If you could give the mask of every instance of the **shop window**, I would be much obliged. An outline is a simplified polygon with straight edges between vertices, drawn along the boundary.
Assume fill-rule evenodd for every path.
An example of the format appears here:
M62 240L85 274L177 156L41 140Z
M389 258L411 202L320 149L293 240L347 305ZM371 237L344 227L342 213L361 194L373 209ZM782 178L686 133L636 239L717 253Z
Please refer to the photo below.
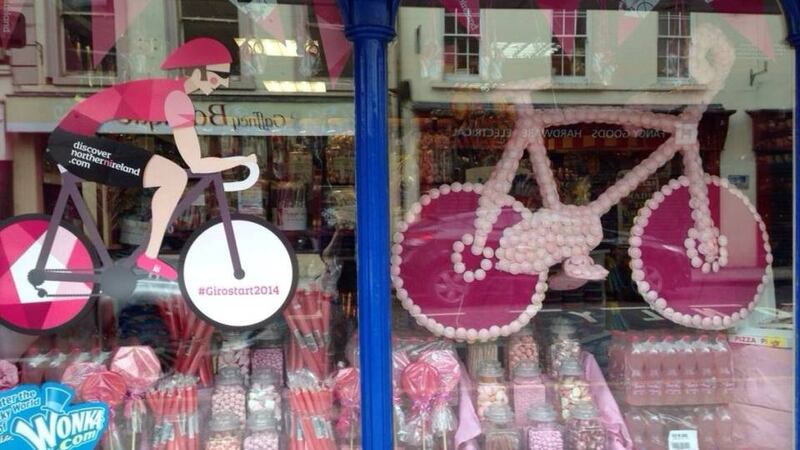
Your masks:
M480 45L480 32L469 29L464 24L470 22L463 12L454 11L445 13L444 19L445 23L444 34L444 73L451 76L474 76L479 75Z
M659 80L663 81L674 82L686 81L689 77L689 49L691 40L690 25L690 17L688 13L677 11L659 11L657 67Z
M180 9L181 42L185 42L198 37L211 37L224 44L233 56L233 62L231 66L231 75L236 76L241 75L241 62L239 49L234 40L242 35L239 24L238 10L234 3L227 0L181 0Z
M114 36L114 22L115 0L86 1L78 0L60 0L54 4L58 35L58 43L55 47L59 49L56 60L52 62L56 68L55 81L75 80L93 83L101 79L115 77L117 69L117 49L112 38L109 42L98 35L108 34Z
M562 10L553 12L553 30L552 43L555 50L551 56L552 70L552 76L560 78L581 78L586 76L587 28L587 17L585 11L568 11Z

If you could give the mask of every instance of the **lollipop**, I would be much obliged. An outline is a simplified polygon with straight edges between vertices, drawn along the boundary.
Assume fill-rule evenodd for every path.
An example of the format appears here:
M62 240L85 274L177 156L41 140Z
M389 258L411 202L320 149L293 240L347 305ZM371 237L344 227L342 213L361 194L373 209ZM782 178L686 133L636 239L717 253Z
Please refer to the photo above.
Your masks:
M440 379L438 371L434 366L422 361L417 361L406 366L401 375L401 384L403 390L412 402L412 411L415 417L409 420L408 426L415 430L421 427L421 435L419 436L422 443L423 450L425 450L427 438L426 433L426 424L431 407L439 387ZM416 432L407 433L412 442L416 440Z
M350 448L352 450L354 446L355 430L355 424L358 418L358 410L360 403L360 393L359 374L358 369L350 367L339 369L334 378L334 392L342 407L339 419L336 425L336 430L342 435L349 435L350 439Z
M142 416L147 411L143 398L146 392L154 386L161 376L161 370L160 363L153 349L148 346L129 346L119 348L115 354L110 365L110 370L122 377L127 387L127 398L125 402L124 414L130 421L132 430L131 435L131 448L136 448L136 437L141 430Z
M0 360L0 390L10 389L16 386L19 382L19 374L17 366L6 360Z
M69 365L65 370L61 378L61 382L77 391L82 384L89 375L106 371L106 368L101 364L94 362L77 362Z
M455 430L457 426L455 415L448 405L451 397L457 388L461 377L461 370L459 362L453 351L447 350L434 350L423 353L419 360L429 364L437 370L439 375L439 382L438 391L434 400L434 404L432 414L432 430L434 434L441 434L442 438L443 449L447 450L447 432Z
M110 439L112 448L122 448L115 427L114 414L115 410L124 400L127 387L123 378L118 374L108 371L90 374L79 387L78 392L79 397L84 401L96 401L105 403L108 407L110 412L108 433L106 438Z

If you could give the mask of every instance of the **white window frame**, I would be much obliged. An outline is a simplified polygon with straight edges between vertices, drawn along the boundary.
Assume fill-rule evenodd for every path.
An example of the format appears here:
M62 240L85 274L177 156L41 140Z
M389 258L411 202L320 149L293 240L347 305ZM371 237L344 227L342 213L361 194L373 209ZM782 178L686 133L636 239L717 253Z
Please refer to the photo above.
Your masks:
M668 42L672 40L677 41L683 45L689 46L691 44L692 28L693 23L690 12L667 10L658 12L656 63L656 72L659 83L668 84L685 84L691 82L691 77L688 66L689 62L688 51L685 58L677 57L673 55L661 54L661 43L663 39ZM679 72L681 68L681 64L685 64L686 76L669 76L659 73L658 64L661 59L666 59L668 65L670 58L677 59ZM679 27L679 34L671 34L670 28L670 20L677 20ZM661 34L661 24L662 18L666 15L667 21L667 34ZM685 35L681 25L683 16L686 18L687 28Z
M172 0L167 2L168 8L168 17L172 19L167 21L168 27L171 31L168 36L170 45L168 52L185 42L184 41L184 31L183 24L185 19L182 14L181 7L181 2L178 0ZM229 89L252 90L256 88L255 80L252 76L244 75L232 75L230 79L230 84ZM250 20L237 7L237 18L239 33L240 36L251 36L253 31L250 26ZM211 95L224 95L227 89L221 89L213 92ZM240 62L243 56L240 48L240 50ZM169 26L172 24L177 24L177 26ZM226 19L217 19L220 20L228 20Z
M480 78L483 64L481 60L482 46L482 38L480 30L477 33L467 30L467 33L458 33L458 15L464 15L456 11L449 11L445 10L443 15L442 28L442 71L443 75L446 80L474 80ZM468 43L470 38L477 39L478 47L476 54L472 51L467 43L467 53L458 53L457 51L453 53L447 52L445 42L448 37L454 38L454 42L460 38L467 38ZM477 58L477 73L459 72L457 66L458 56L466 56L468 61L466 70L469 70L469 59L473 57ZM445 58L451 55L455 58L454 65L456 72L448 72L446 69ZM447 21L452 18L455 22L454 33L446 33ZM479 16L478 20L482 19ZM456 48L458 44L455 44Z
M116 62L116 71L112 76L86 72L75 72L71 73L66 71L66 56L63 51L65 39L65 32L61 20L61 1L49 1L45 3L46 23L48 29L53 31L47 34L48 49L46 51L48 67L47 71L54 85L79 85L95 87L107 86L115 83L119 75L119 58ZM116 43L116 55L127 52L124 38ZM126 7L125 0L113 0L115 12Z
M583 75L574 75L576 64L575 53L577 46L573 44L572 54L568 55L562 54L558 55L555 48L553 52L550 56L550 70L551 78L559 83L565 83L586 82L588 79L589 65L590 42L588 36L590 35L589 26L589 16L586 11L574 10L553 10L551 20L552 30L551 41L555 47L560 41L557 37L571 37L576 40L582 37L585 41L583 60L584 68ZM572 62L572 69L573 75L553 74L553 60L558 57L562 63L565 58L570 57ZM570 33L566 33L566 17L575 15L576 19ZM584 18L585 27L583 34L577 34L577 21L578 17ZM555 22L559 17L562 22L562 34L556 34Z

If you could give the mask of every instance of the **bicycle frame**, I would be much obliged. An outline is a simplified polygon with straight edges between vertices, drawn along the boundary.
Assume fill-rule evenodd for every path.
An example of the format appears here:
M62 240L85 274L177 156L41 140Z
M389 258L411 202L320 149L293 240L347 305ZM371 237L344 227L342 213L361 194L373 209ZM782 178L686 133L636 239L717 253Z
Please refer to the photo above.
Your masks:
M714 226L709 207L708 196L697 139L697 127L705 109L705 104L689 107L678 116L616 107L589 107L558 110L535 110L529 106L519 107L517 125L495 170L483 188L474 224L475 236L469 238L474 256L484 252L489 232L505 206L510 206L515 202L508 194L524 150L528 151L534 173L543 201L543 208L533 214L545 215L549 212L574 217L582 216L595 218L599 227L599 218L670 160L678 151L682 152L685 174L689 181L690 203L695 226L687 238L699 241L698 255L690 254L693 266L698 267L716 263L719 257L718 232ZM657 129L670 134L669 138L641 163L589 204L581 206L565 205L561 202L544 142L544 131L548 127L582 122L606 123L641 129ZM540 256L526 258L536 272L543 270L544 259ZM557 250L546 263L549 268L560 260ZM497 269L508 270L507 265L501 264ZM457 255L453 261L461 261ZM513 247L505 244L507 250ZM720 268L718 263L713 270ZM599 244L599 240L590 245Z
M144 250L146 244L142 244L129 256L116 262L112 259L99 233L97 225L82 197L77 185L84 180L66 171L63 167L59 166L62 184L34 271L41 274L40 281L89 282L99 282L104 271L115 264L132 270L136 259ZM72 200L84 225L84 229L101 262L101 267L90 273L77 273L73 271L48 271L45 267L48 256L51 252L58 229L63 217L69 199ZM173 223L212 183L219 204L220 216L225 232L235 276L240 279L244 274L231 222L231 213L224 192L222 175L218 173L210 174L194 174L189 171L189 178L200 179L181 199L172 214L169 223Z

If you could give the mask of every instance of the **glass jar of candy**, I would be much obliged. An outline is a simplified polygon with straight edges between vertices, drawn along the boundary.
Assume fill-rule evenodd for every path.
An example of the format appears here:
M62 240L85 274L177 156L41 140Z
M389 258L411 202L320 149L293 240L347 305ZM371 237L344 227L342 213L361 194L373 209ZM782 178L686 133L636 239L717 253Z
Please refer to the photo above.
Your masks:
M217 368L230 367L234 367L239 370L243 378L245 385L248 383L250 374L250 357L249 336L247 333L226 331L222 333L219 351L217 357Z
M280 436L278 430L278 422L274 416L269 412L262 411L252 414L248 417L247 426L248 433L244 441L243 450L279 450L279 446Z
M520 426L526 423L526 414L528 410L534 406L546 403L546 387L542 379L541 372L537 362L530 360L522 360L516 366L513 373L512 393L513 403L516 420L516 424Z
M519 450L521 446L521 442L520 433L513 423L514 419L514 415L509 405L493 404L487 408L485 415L486 419L485 432L485 441L484 450Z
M499 361L493 360L483 362L478 371L477 396L477 401L476 401L478 417L483 421L487 409L492 405L509 405L509 400L507 384L504 379L504 373Z
M220 368L216 379L216 383L211 401L211 406L212 418L222 413L229 413L233 414L238 418L240 426L243 430L245 424L246 414L246 394L241 373L237 367L228 366Z
M579 359L580 355L580 344L576 336L576 328L570 325L563 324L551 327L552 339L548 350L549 356L549 372L552 377L557 377L561 364L568 359Z
M572 410L572 415L566 424L566 434L567 450L605 450L607 441L606 432L598 416L598 412L591 401L577 403Z
M265 412L270 414L278 420L282 417L281 398L281 390L276 377L270 372L253 373L251 384L247 394L247 409L250 414Z
M545 404L541 404L533 407L527 411L528 423L526 429L528 448L530 450L563 450L564 446L563 429L558 422L558 417L556 411L549 405Z
M241 424L237 415L230 413L223 412L213 416L209 424L209 435L206 441L205 450L241 450L242 445Z
M518 332L510 336L507 354L507 367L511 376L517 364L522 361L530 361L539 362L539 355L538 346L534 338L533 331L530 327L525 327Z
M561 365L556 385L556 396L561 418L565 420L569 419L571 415L571 411L576 404L583 402L591 402L592 398L589 389L589 384L585 379L583 373L583 367L577 359L567 359Z

